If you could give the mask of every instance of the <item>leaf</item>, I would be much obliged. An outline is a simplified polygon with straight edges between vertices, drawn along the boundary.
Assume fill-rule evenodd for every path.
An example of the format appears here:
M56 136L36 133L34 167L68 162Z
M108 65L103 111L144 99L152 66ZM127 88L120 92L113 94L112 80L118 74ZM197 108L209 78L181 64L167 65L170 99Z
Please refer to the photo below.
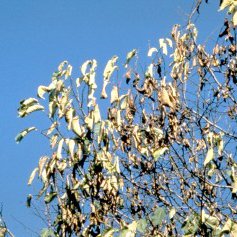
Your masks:
M151 48L150 48L148 52L148 57L151 57L154 52L158 52L157 48L153 48L155 47Z
M90 60L86 60L88 61L85 61L81 67L81 74L82 72L83 76L85 76L89 73L86 72L87 70L88 65L91 65L92 63L92 61Z
M57 193L55 192L51 192L45 196L44 200L46 204L47 204L53 201L54 199L57 195Z
M26 205L27 207L31 207L32 195L30 193L27 197Z
M212 146L210 147L208 148L210 149L208 149L206 157L204 161L204 166L206 166L210 161L214 159L214 150Z
M65 75L65 80L69 78L67 77L70 77L72 72L72 66L70 65L68 65Z
M134 49L128 53L126 59L125 68L127 68L129 63L131 60L136 54L137 50L135 49Z
M152 153L154 154L152 154L155 161L157 161L161 155L162 156L168 149L169 151L168 147L161 147L157 149Z
M106 91L106 87L108 84L110 80L110 78L115 69L117 69L117 66L115 66L116 61L117 63L118 58L117 56L113 56L108 62L104 70L103 77L104 77L103 86L101 94L101 98L104 99L108 97Z
M95 124L101 121L101 117L99 108L98 104L96 104L93 112L93 120Z
M232 4L233 0L223 0L221 5L219 9L219 11L224 10L224 9Z
M119 234L119 237L135 237L136 233L137 226L137 222L135 221L132 222L132 223L127 226L123 227L125 228L121 230Z
M169 218L172 219L173 219L173 218L176 213L176 209L175 208L171 208L171 210L169 212Z
M168 53L167 49L167 45L165 41L165 39L159 39L160 48L162 49L163 54L167 55Z
M73 139L69 139L68 143L69 151L70 155L72 159L74 158L74 154L75 142Z
M42 110L44 110L44 107L38 103L38 101L34 98L29 98L29 99L21 101L20 103L20 107L18 109L18 116L20 117L24 117L31 113L35 111Z
M62 149L64 141L63 137L59 142L57 150L57 157L58 159L62 159Z
M46 134L47 136L51 134L58 125L58 123L57 122L53 122L53 123L48 130Z
M72 121L71 125L72 127L72 131L77 135L80 137L82 135L82 131L79 123L79 117L77 116L73 118Z
M50 144L51 148L54 148L55 144L56 145L58 138L58 134L54 134L51 138L50 140Z
M56 237L52 229L45 228L41 230L41 232L40 237Z
M28 185L31 185L35 177L35 176L39 169L37 166L32 172L28 181Z
M236 27L237 25L237 8L233 14L232 20L233 22L234 27Z
M113 86L113 88L111 92L111 98L110 102L111 104L118 101L119 97L118 92L118 87L117 86Z
M20 101L21 106L30 106L34 104L38 103L38 100L34 98L28 98L28 99Z
M146 220L145 219L141 219L137 221L137 230L142 233L145 233L147 225L148 225Z
M43 175L42 174L43 169L45 164L48 159L48 157L46 156L44 156L40 158L39 161L38 166L39 172L39 176Z
M50 91L49 87L41 85L41 86L38 87L37 96L40 98L45 99L44 96L45 93Z
M32 127L25 129L18 134L15 138L16 143L19 143L28 133L32 131L37 130L35 127Z
M155 211L154 210L154 214L150 216L151 222L152 220L153 225L158 226L161 224L165 217L166 216L165 209L160 207L157 207Z
M110 228L106 230L100 235L98 236L101 237L99 236L103 237L113 237L113 234L118 230L116 229Z
M201 217L202 219L201 218L202 223L203 223L208 226L214 230L218 227L220 223L218 219L216 217L208 215L208 213L207 215L203 209L202 211Z

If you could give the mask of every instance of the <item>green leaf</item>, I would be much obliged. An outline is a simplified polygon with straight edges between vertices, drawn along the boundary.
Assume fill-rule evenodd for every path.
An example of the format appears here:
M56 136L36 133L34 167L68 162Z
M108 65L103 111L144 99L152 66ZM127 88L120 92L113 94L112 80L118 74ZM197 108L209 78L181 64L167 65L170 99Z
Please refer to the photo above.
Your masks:
M53 230L46 228L42 229L41 232L40 237L56 237L56 235L55 235Z
M137 221L137 230L142 233L145 233L147 225L148 225L146 220L145 219L141 219Z
M28 133L32 131L37 130L35 127L32 127L25 129L18 134L15 138L16 143L19 143Z
M56 192L52 192L48 194L47 194L44 199L45 203L47 204L53 201L54 199L57 195L57 193Z
M195 236L196 233L199 227L200 221L200 217L197 215L190 215L192 216L188 216L182 225L182 227L181 227L184 232L184 236L188 236L192 237L190 236Z
M153 215L150 216L151 222L152 220L153 225L158 226L161 224L164 219L166 215L165 209L160 207L157 207Z

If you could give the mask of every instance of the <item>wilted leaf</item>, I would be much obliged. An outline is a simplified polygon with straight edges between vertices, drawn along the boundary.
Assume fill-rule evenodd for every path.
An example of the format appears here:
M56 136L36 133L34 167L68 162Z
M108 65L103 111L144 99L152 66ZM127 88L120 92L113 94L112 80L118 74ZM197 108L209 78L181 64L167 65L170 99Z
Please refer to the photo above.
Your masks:
M32 127L25 129L18 134L15 139L16 143L19 143L28 133L32 131L37 130L35 127Z
M110 78L115 69L117 69L117 66L115 66L116 61L117 63L118 58L117 56L113 56L108 62L105 68L103 75L104 79L103 86L101 94L101 98L106 98L108 97L106 91L106 87L108 84L110 80Z
M151 57L154 52L158 52L158 50L157 49L153 47L154 48L150 48L148 52L148 57Z
M210 161L214 159L214 150L212 146L210 147L208 148L210 149L208 149L206 157L204 161L204 166L206 166Z
M219 11L223 10L227 7L231 5L233 2L233 0L223 0L221 6L220 5Z
M48 130L46 134L47 136L51 134L53 131L58 125L58 123L57 122L53 122L53 123Z
M160 39L159 40L160 47L162 50L163 54L167 55L168 54L167 45L168 43L169 47L172 47L172 41L168 38L164 38L166 39L162 38Z
M31 207L32 195L30 193L27 197L26 205L27 207Z
M82 131L79 123L79 119L77 115L76 118L75 116L72 120L71 127L72 125L72 131L77 135L80 137L82 135Z
M58 137L58 134L54 134L51 138L50 140L50 144L51 148L54 148L55 144L56 145Z
M131 60L136 54L137 50L136 52L136 49L134 49L128 53L126 59L125 67L126 69L128 65Z
M162 147L157 149L152 153L154 154L152 154L155 161L157 161L159 157L165 153L168 149L168 147Z
M93 112L93 119L94 123L97 123L101 121L101 117L99 108L98 104L96 104Z
M31 185L35 177L35 176L39 169L37 166L32 172L28 181L28 185Z
M45 93L50 91L49 87L41 85L41 86L38 87L37 96L40 98L45 99L44 96Z
M43 175L42 174L43 169L45 164L48 159L48 157L46 156L44 156L40 158L39 161L38 165L39 171L39 176Z
M57 150L57 157L58 159L62 159L62 149L64 141L64 139L61 139L59 142Z
M57 195L57 193L56 192L52 192L48 194L47 194L44 199L45 203L47 204L53 201L53 200Z
M110 102L112 105L113 102L117 102L119 98L118 91L118 87L117 86L113 86L113 88L111 92L111 98Z

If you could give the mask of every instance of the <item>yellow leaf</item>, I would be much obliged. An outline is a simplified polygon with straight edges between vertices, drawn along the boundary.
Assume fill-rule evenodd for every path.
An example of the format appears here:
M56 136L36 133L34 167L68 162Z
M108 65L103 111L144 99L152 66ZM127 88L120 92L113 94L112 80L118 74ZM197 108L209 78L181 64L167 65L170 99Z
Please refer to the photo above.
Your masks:
M227 7L231 5L233 2L233 0L223 0L221 6L220 5L219 11L223 10Z
M158 52L158 50L157 49L153 47L154 48L150 48L148 52L148 57L151 57L153 53Z
M39 169L37 166L32 172L28 181L28 185L31 185L35 177L35 176Z
M72 125L72 130L76 135L81 136L82 135L82 131L79 123L79 119L77 115L76 118L75 116L72 120L71 127Z
M233 24L235 27L237 26L237 9L235 10L235 12L233 13L232 21L233 21ZM236 7L237 8L237 7Z
M160 156L164 154L168 149L169 151L168 147L161 147L157 149L152 153L154 154L152 154L155 161L157 161Z
M113 88L111 92L111 98L110 102L112 105L113 102L117 102L119 97L118 92L118 87L117 86L113 86Z
M206 157L204 161L204 166L206 166L210 161L214 159L214 150L212 146L210 147L208 148L210 149L208 149Z
M32 131L37 130L35 127L31 127L29 128L28 128L22 131L17 135L15 139L16 143L19 143L28 133Z
M98 104L96 104L93 112L93 117L94 123L97 123L101 121L101 117L99 108Z
M57 150L57 157L58 159L62 159L62 149L64 141L64 139L61 139L59 142Z
M57 126L59 124L56 122L54 122L50 127L47 132L46 134L47 136L50 135Z
M46 156L42 156L44 157L41 157L38 164L39 176L43 175L42 174L43 169L45 164L48 159L48 157Z
M108 84L110 80L110 78L112 74L115 70L116 68L117 70L117 66L115 66L115 62L116 63L118 58L117 56L113 56L112 59L109 60L105 68L103 75L104 78L102 91L101 94L101 98L105 99L106 98L108 97L106 91L106 87Z

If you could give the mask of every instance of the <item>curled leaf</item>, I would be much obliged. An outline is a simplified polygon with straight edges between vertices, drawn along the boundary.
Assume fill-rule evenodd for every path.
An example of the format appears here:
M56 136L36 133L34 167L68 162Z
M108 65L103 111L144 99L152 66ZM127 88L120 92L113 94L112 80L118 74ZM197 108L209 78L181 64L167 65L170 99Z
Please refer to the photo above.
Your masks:
M16 143L19 143L28 133L32 131L37 130L35 127L32 127L25 129L18 134L15 139Z
M31 185L35 177L35 176L39 169L37 166L32 172L28 181L28 185Z
M126 59L125 68L127 68L129 63L131 60L136 54L137 50L135 49L134 49L128 53Z
M148 57L150 57L154 54L152 53L158 52L157 48L153 48L155 47L151 48L150 48L148 52Z

